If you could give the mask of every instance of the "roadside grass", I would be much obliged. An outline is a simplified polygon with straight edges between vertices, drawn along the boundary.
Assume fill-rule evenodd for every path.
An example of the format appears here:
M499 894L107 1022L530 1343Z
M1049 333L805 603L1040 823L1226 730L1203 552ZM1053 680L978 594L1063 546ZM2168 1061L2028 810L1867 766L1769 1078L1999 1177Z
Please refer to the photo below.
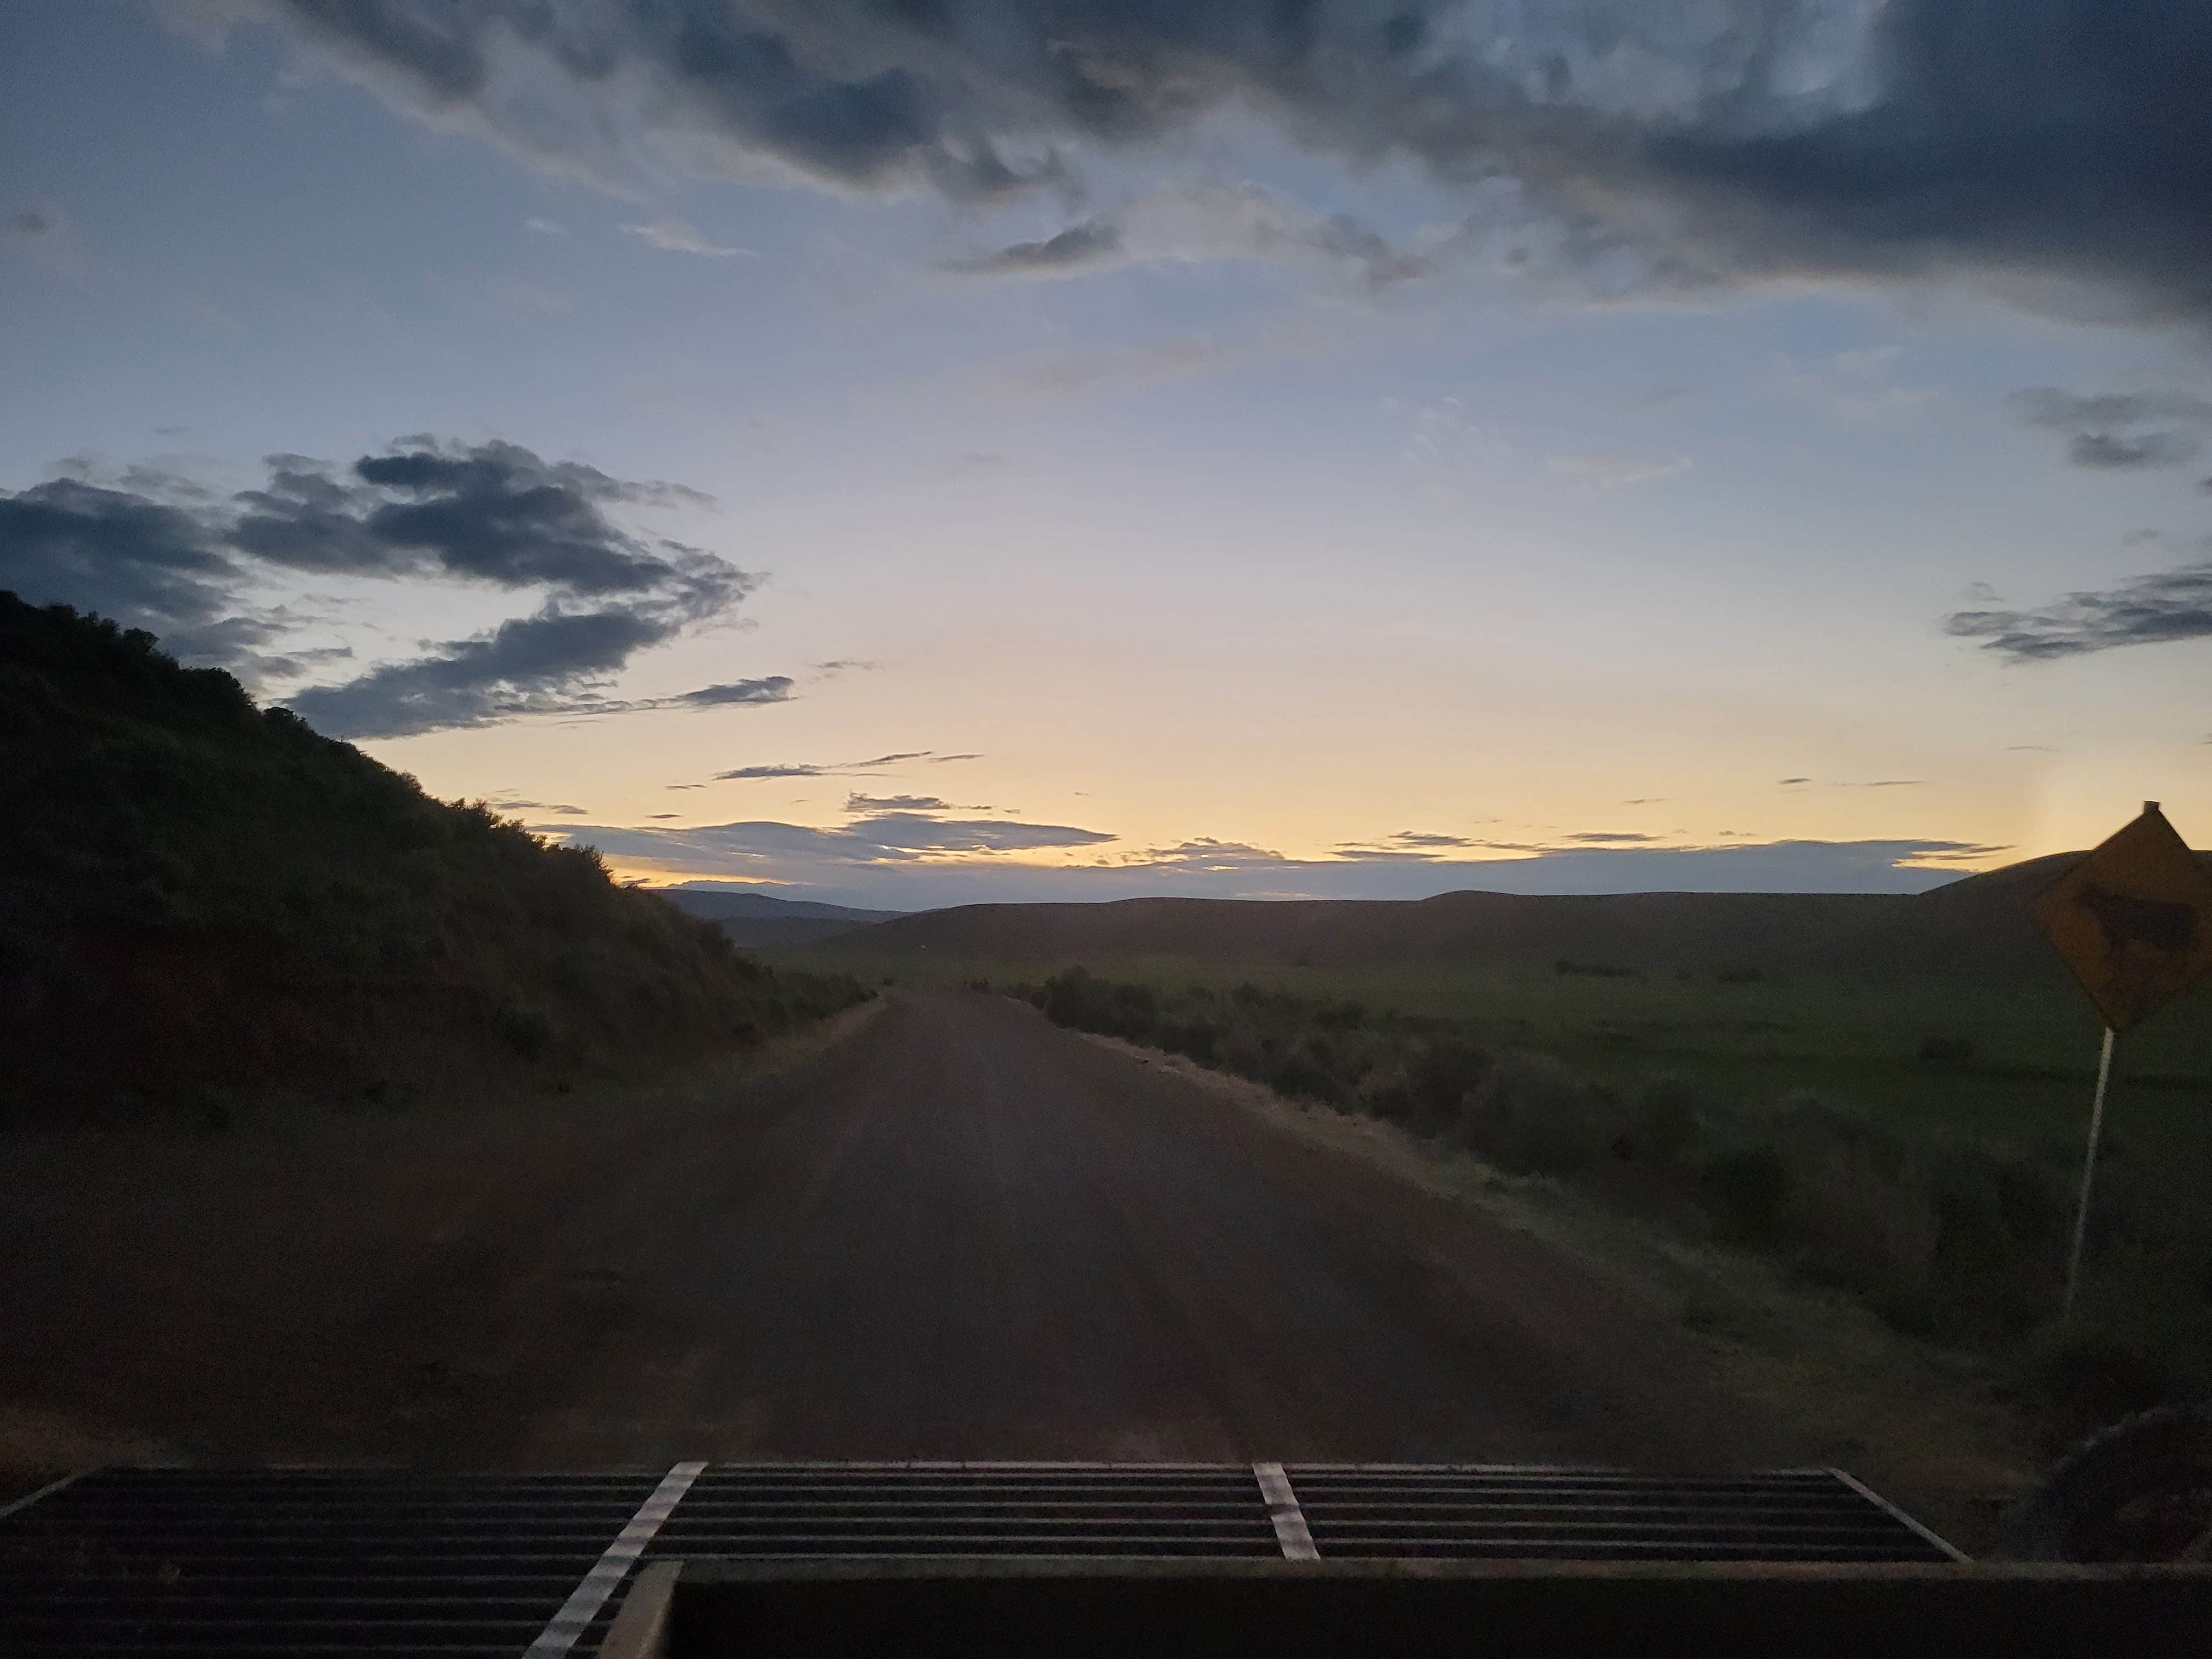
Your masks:
M1844 1097L1876 1117L1910 1127L1936 1126L2017 1146L2082 1141L2102 1028L2092 1009L2052 961L2006 982L1935 977L1847 979L1832 975L1605 975L1439 958L1338 966L1224 962L1170 956L1099 956L1083 964L1103 980L1225 992L1243 983L1310 1000L1447 1021L1491 1053L1524 1048L1548 1054L1597 1080L1626 1084L1664 1073L1741 1103L1772 1102L1801 1089ZM2119 1045L2107 1127L2145 1157L2189 1167L2212 1187L2212 981L2126 1036ZM1035 985L1073 965L1066 959L894 955L792 947L757 951L764 962L848 971L869 983Z
M1607 1204L1556 1176L1512 1174L1476 1156L1371 1117L1334 1112L1170 1054L1155 1063L1234 1101L1288 1135L1358 1158L1424 1189L1465 1204L1547 1244L1650 1307L1668 1311L1731 1389L1816 1438L1820 1457L1850 1469L1972 1553L1990 1536L2002 1506L2028 1483L2040 1458L2032 1426L2012 1407L2013 1378L1992 1358L1903 1335L1847 1293L1798 1279L1774 1260L1691 1241ZM1132 1054L1150 1052L1123 1039L1086 1034L1090 1040Z

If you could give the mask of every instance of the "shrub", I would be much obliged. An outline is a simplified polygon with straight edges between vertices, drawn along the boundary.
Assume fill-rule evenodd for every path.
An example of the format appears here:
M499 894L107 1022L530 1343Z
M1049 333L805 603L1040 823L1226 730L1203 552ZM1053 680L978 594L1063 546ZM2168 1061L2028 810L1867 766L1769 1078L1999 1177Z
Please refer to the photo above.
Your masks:
M1421 1044L1406 1065L1404 1073L1413 1118L1421 1124L1438 1128L1461 1122L1468 1098L1481 1085L1491 1066L1491 1058L1486 1050L1462 1039L1439 1035Z
M1634 1156L1665 1165L1680 1164L1722 1111L1717 1103L1695 1086L1679 1079L1663 1078L1645 1084L1636 1094L1629 1115L1628 1144Z
M1710 1158L1699 1172L1699 1194L1726 1233L1741 1241L1760 1245L1778 1240L1783 1212L1790 1195L1791 1172L1779 1151L1772 1146L1755 1143L1735 1146Z
M1461 1128L1470 1146L1516 1173L1567 1174L1599 1159L1622 1130L1619 1102L1547 1056L1513 1053L1492 1064L1462 1109Z
M1853 1109L1818 1097L1801 1094L1786 1100L1777 1127L1778 1149L1791 1173L1781 1224L1794 1261L1808 1275L1902 1310L1918 1310L1927 1298L1940 1225L1911 1151L1895 1132Z
M1930 1036L1921 1043L1917 1052L1917 1057L1920 1061L1933 1066L1954 1068L1966 1066L1975 1058L1978 1046L1972 1039L1960 1036Z
M1341 1109L1350 1104L1350 1090L1323 1064L1308 1054L1293 1050L1276 1054L1271 1075L1266 1079L1276 1091L1287 1097L1313 1099Z

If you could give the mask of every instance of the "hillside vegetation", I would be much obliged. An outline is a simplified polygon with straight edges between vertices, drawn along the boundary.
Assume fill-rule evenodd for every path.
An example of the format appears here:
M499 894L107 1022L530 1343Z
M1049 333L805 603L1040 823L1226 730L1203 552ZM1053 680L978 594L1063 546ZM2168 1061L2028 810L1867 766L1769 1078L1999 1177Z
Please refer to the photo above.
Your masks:
M553 848L479 804L445 804L349 745L321 738L286 709L259 708L227 672L182 668L149 635L58 606L38 610L0 592L0 775L9 781L0 843L0 1120L65 1112L184 1109L220 1122L240 1101L290 1091L397 1104L460 1086L526 1076L558 1087L579 1070L624 1068L757 1041L866 995L848 975L772 972L738 952L721 931L647 894L617 886L592 850Z

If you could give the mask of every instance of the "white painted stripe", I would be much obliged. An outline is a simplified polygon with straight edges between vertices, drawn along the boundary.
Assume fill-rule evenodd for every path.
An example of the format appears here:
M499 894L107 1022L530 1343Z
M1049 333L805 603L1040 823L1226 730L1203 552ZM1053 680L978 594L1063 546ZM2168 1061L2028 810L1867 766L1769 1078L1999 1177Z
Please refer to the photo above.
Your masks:
M1953 1561L1970 1564L1973 1559L1842 1469L1832 1467L1821 1471L1833 1477L1860 1497L1879 1508Z
M1261 1462L1252 1466L1284 1557L1294 1560L1318 1559L1318 1554L1299 1503L1280 1462Z
M568 1654L707 1465L703 1461L675 1464L573 1592L556 1615L525 1652L524 1659L551 1659Z

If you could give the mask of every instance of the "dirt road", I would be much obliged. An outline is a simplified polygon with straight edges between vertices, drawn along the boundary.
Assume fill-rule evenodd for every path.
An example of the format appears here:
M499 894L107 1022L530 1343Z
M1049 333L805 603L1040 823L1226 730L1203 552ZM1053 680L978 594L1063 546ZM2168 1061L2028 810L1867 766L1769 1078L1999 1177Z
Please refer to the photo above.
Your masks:
M1530 1242L1349 1159L1280 1134L1219 1095L1052 1026L1020 1005L975 994L897 994L853 1036L780 1079L702 1105L227 1139L181 1146L57 1137L14 1148L0 1186L0 1429L13 1422L18 1466L97 1452L223 1461L383 1461L462 1467L584 1467L705 1458L1249 1458L1598 1462L1657 1469L1776 1465L1814 1455L1715 1387L1680 1334Z

